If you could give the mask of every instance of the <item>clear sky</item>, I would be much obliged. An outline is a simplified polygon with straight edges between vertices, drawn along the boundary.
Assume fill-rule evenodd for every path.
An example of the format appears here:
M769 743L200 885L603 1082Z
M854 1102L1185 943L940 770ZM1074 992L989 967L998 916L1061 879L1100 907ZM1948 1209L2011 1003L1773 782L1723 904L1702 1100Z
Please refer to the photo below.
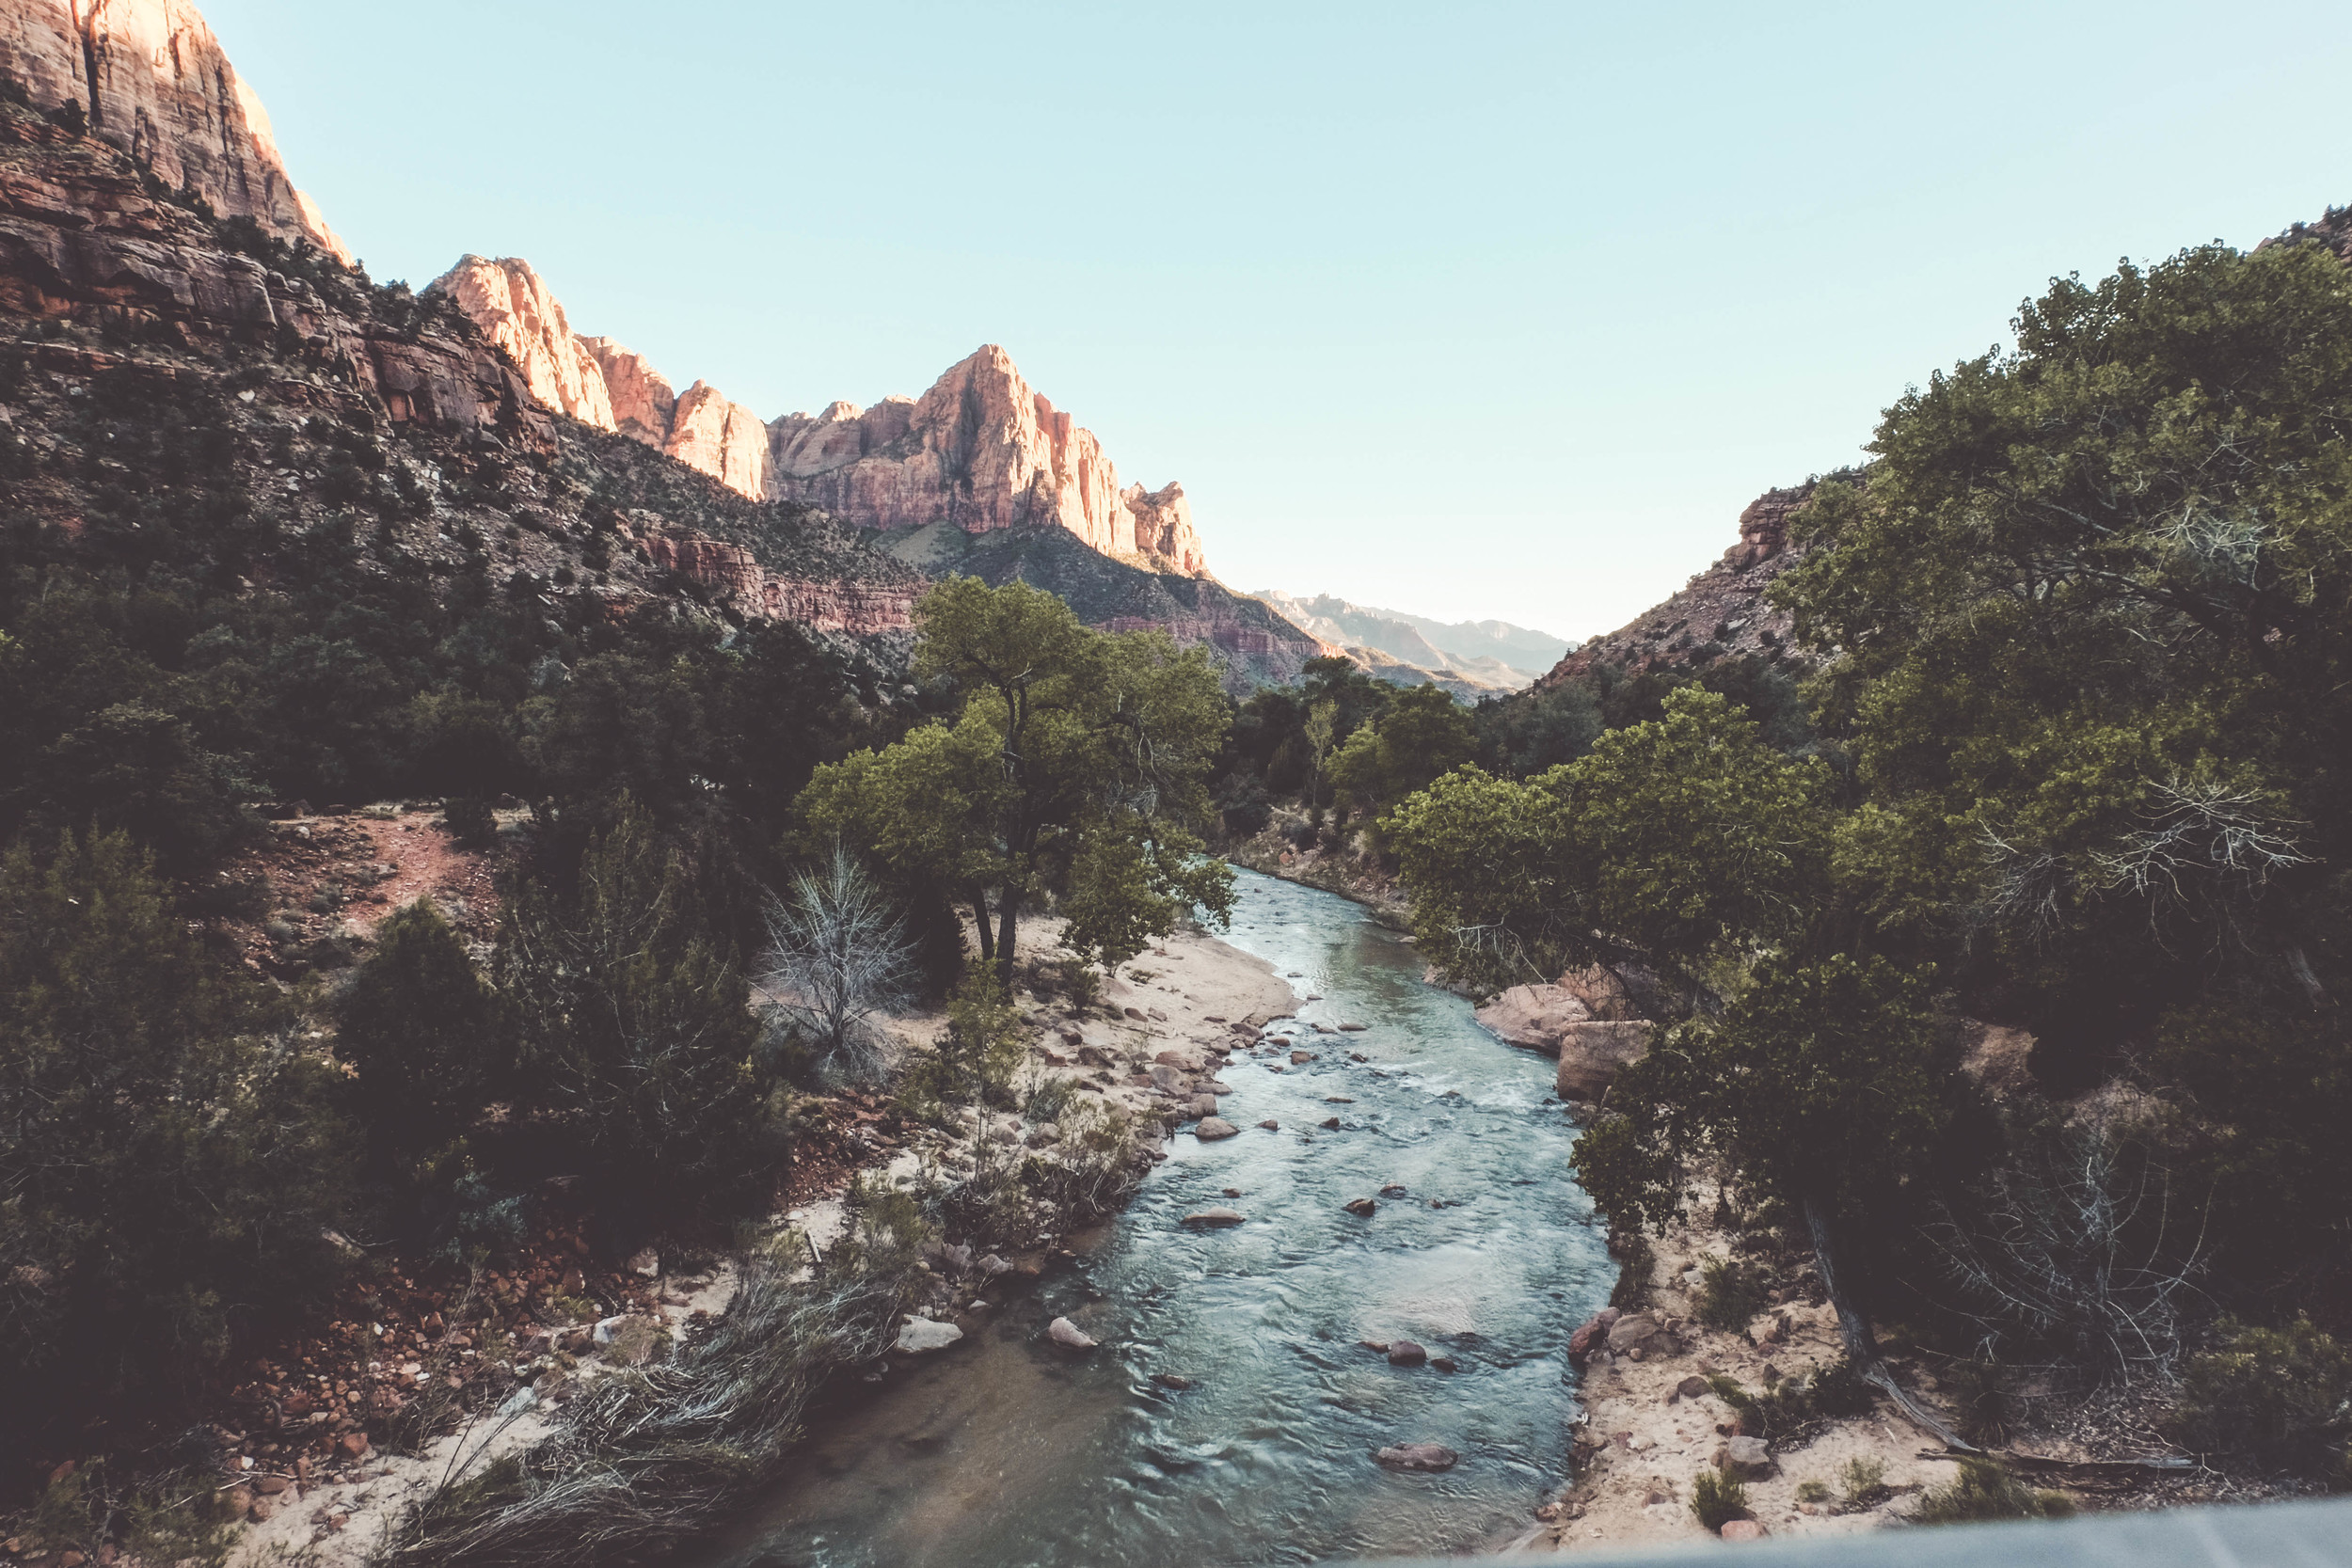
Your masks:
M463 251L528 257L583 330L644 351L680 387L700 375L764 416L921 389L982 341L1005 344L1035 387L1098 433L1127 480L1184 483L1215 571L1232 586L1326 593L1444 618L1494 616L1575 637L1611 628L1677 586L1732 541L1737 512L1759 491L1855 460L1882 408L1909 383L2003 339L2017 302L2050 277L2218 238L2241 245L2352 198L2352 12L2340 3L1810 5L1349 4L608 4L601 0L200 0L241 71L267 103L292 171L378 277L428 281Z

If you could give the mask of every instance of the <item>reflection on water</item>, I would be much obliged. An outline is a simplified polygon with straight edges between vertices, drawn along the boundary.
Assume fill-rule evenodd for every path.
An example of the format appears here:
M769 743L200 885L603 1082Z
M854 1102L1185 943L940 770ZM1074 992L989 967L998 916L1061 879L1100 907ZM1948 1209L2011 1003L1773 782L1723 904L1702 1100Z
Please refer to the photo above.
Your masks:
M1241 1136L1203 1146L1185 1133L1080 1266L1050 1278L968 1343L853 1396L854 1409L827 1414L787 1482L718 1555L728 1568L1285 1563L1342 1556L1449 1552L1510 1538L1565 1466L1572 1400L1563 1351L1571 1328L1604 1301L1614 1272L1566 1161L1575 1132L1550 1096L1551 1063L1494 1042L1458 998L1421 984L1419 957L1336 895L1242 872L1231 942L1302 976L1302 1020L1368 1024L1364 1033L1303 1037L1318 1060L1276 1075L1238 1053L1224 1074ZM1372 1463L1371 1450L1396 1441L1438 1441L1464 1457L1444 1474L1391 1474ZM1060 1312L1100 1338L1104 1349L1073 1365L1042 1343L1042 1325ZM1415 1338L1461 1370L1393 1369L1358 1340ZM1186 1231L1180 1215L1225 1201L1249 1217L1232 1230ZM1341 1206L1392 1182L1408 1190L1360 1220ZM1149 1381L1154 1371L1194 1379L1195 1388L1172 1393Z

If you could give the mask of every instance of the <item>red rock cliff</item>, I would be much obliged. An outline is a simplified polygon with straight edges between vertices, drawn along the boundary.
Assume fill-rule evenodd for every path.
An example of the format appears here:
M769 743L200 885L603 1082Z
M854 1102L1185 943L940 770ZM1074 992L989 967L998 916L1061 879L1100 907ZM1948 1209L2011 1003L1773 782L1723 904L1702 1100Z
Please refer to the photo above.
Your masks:
M201 14L184 0L0 0L0 66L22 81L43 110L71 100L84 105L93 135L150 166L167 185L193 190L225 216L250 216L283 238L308 240L347 263L350 253L288 176L261 101L239 76Z

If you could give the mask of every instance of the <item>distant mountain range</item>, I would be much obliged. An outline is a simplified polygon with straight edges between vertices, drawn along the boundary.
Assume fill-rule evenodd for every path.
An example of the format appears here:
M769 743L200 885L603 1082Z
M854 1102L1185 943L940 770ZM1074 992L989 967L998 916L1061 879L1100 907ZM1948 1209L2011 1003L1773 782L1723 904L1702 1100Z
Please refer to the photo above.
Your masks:
M1409 684L1432 679L1463 696L1526 688L1575 647L1571 640L1495 620L1446 623L1403 611L1358 605L1330 594L1302 596L1276 589L1254 594L1299 628L1358 656L1376 676Z

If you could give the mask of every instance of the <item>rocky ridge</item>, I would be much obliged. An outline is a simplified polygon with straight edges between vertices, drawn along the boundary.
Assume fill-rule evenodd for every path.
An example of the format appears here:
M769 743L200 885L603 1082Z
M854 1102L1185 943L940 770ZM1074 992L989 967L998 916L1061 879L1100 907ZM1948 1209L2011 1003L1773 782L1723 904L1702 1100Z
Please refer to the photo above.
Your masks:
M307 245L252 236L168 194L131 154L14 103L0 103L0 320L17 339L29 381L9 398L4 429L46 455L14 485L20 515L71 532L86 484L72 451L77 403L100 381L220 408L238 436L246 484L277 497L297 533L361 499L403 519L388 531L389 563L457 574L479 549L496 579L530 574L550 604L612 618L654 599L701 614L707 600L732 614L794 620L821 635L883 640L903 652L920 577L836 526L787 508L763 507L619 436L553 417L517 356L483 337L467 314L397 286L381 289ZM516 322L560 317L560 307L506 277L505 308ZM582 478L615 508L595 527L584 513ZM562 363L535 367L561 384Z
M1781 573L1804 560L1807 546L1789 543L1788 518L1812 495L1814 481L1765 492L1740 513L1740 538L1716 563L1689 579L1683 589L1618 629L1581 644L1534 685L1539 692L1590 672L1597 664L1616 665L1630 673L1687 666L1706 657L1774 657L1788 646L1793 620L1764 598L1764 592Z
M1499 622L1446 624L1395 610L1361 606L1331 594L1303 595L1263 589L1255 594L1294 624L1337 648L1378 678L1403 685L1436 683L1467 699L1524 689L1537 678L1535 673L1572 650L1568 641Z
M838 401L818 414L791 413L767 423L703 380L680 393L644 356L609 339L578 336L546 283L526 261L467 255L429 287L454 299L484 333L513 358L534 395L553 410L600 429L620 431L714 477L748 498L812 505L858 527L889 532L946 521L972 534L1034 525L1062 527L1098 552L1163 572L1200 577L1207 569L1182 485L1124 484L1097 436L1030 387L1004 348L987 344L947 370L920 398L888 397L867 408Z
M235 70L208 24L190 0L99 0L81 6L63 0L0 0L0 69L23 83L40 110L72 103L83 106L91 135L144 164L168 188L189 192L223 216L247 216L279 238L306 240L347 263L350 253L288 174L262 102Z

